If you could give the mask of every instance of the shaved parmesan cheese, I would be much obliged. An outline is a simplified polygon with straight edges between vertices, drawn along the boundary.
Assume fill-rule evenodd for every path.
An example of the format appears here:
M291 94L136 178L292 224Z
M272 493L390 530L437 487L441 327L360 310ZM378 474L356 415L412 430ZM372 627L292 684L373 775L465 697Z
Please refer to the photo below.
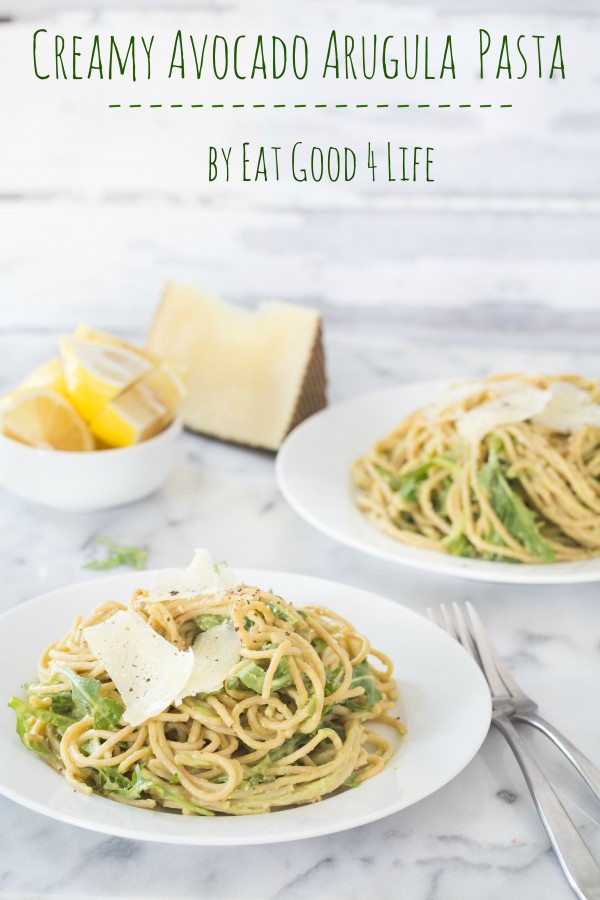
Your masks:
M125 706L124 721L135 727L150 718L159 714L173 704L180 704L183 698L200 693L211 693L222 688L225 678L241 657L241 643L230 620L198 635L191 649L182 652L161 636L139 615L131 610L118 612L103 622L84 629L84 638L94 656L100 661L119 692Z
M158 572L148 596L144 598L144 602L164 601L177 597L183 599L189 599L201 594L213 594L233 588L239 583L234 573L227 569L224 564L217 566L213 564L210 554L207 549L197 549L190 565L184 569L164 569Z
M193 645L194 661L193 669L189 679L176 703L180 703L184 696L192 696L198 693L212 693L220 690L223 686L226 677L241 657L241 643L232 622L228 620L198 635Z
M191 648L184 652L179 650L159 634L138 614L131 609L117 612L107 620L84 629L84 638L94 656L100 661L119 692L125 706L124 721L134 727L164 711L182 691L189 679L195 664L195 656Z
M497 396L529 388L527 382L511 378L504 379L476 380L461 382L452 385L425 408L431 417L435 417L448 408L486 391L493 391Z
M562 433L575 432L587 425L600 426L600 405L593 402L587 392L568 382L555 382L548 387L549 400L545 408L533 417L533 421L537 424L548 427Z
M462 438L471 443L476 443L500 425L525 421L534 417L545 409L551 398L550 392L533 387L516 385L512 390L507 390L494 399L475 407L460 417L457 423L457 431Z
M435 418L447 408L467 399L471 396L485 390L486 384L481 381L468 381L457 383L452 385L439 396L428 404L425 409L430 418Z

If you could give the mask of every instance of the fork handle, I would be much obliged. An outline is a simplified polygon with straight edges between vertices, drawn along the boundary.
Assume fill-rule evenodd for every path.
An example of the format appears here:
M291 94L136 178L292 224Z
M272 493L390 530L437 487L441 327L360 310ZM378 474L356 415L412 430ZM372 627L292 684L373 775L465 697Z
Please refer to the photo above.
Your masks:
M546 720L534 713L530 714L514 713L511 717L516 721L533 726L547 736L561 751L581 776L592 791L600 800L600 771L589 758L574 746L570 740Z
M600 870L589 850L554 790L510 720L505 715L492 718L493 723L505 737L519 764L546 831L569 883L577 896L583 900L600 900Z

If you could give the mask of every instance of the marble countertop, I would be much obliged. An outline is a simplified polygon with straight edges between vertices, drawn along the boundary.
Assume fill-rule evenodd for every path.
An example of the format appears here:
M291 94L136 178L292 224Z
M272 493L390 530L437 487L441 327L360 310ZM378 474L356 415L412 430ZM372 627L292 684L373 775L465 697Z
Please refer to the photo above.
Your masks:
M4 898L188 898L265 900L307 898L445 900L512 898L568 900L572 895L557 864L517 766L499 735L493 732L467 769L445 788L414 807L370 825L336 835L274 846L230 849L152 845L95 834L64 825L0 798L0 896ZM244 566L280 568L337 579L381 593L420 612L437 602L469 599L475 602L519 681L539 701L542 711L598 762L600 726L589 687L600 683L600 624L598 586L528 587L491 585L451 580L380 562L336 544L304 523L288 507L276 488L272 456L186 434L179 467L161 492L133 506L94 515L69 516L31 507L0 491L0 531L3 537L1 610L43 592L94 575L81 569L91 556L93 536L101 534L148 548L150 567L184 564L194 546L210 545L216 557ZM553 351L535 354L515 347L490 351L480 347L378 337L359 342L351 333L333 330L327 338L332 400L413 378L487 373L493 369L561 367L596 372L594 356ZM15 377L52 354L55 338L50 332L6 333L0 335L0 391ZM593 847L600 852L600 812L551 750L542 747L550 771L565 790L569 808ZM2 685L5 697L15 686Z

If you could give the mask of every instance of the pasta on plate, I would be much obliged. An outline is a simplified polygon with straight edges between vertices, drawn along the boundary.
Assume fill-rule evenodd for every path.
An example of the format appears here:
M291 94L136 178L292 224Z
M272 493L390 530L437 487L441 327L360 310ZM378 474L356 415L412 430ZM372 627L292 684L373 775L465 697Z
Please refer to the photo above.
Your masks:
M317 605L297 608L268 591L251 585L229 585L208 591L172 590L158 594L138 589L127 608L113 601L99 605L85 621L78 617L68 634L49 646L41 658L37 681L27 686L28 700L13 698L10 703L17 715L17 730L24 744L65 776L72 788L140 807L160 807L186 815L255 814L316 801L341 788L355 787L378 772L390 761L395 748L371 723L384 723L403 735L405 726L391 712L398 696L391 662L340 616ZM169 666L157 669L161 653Z
M600 555L600 390L596 382L573 375L517 375L496 376L483 381L462 383L409 416L354 464L351 471L357 506L375 526L397 540L424 549L487 560L534 564L581 560Z

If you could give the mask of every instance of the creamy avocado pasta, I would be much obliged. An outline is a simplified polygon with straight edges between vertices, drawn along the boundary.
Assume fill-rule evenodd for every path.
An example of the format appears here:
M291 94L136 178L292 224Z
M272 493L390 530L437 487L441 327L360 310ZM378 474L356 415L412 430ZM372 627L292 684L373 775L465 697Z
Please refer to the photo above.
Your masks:
M595 382L573 375L553 376L503 375L457 386L409 416L354 464L352 471L356 503L374 525L397 540L418 547L466 557L509 562L540 564L583 559L600 554L600 390Z
M140 807L158 807L186 815L243 814L261 813L319 800L335 791L355 787L381 770L393 755L394 745L370 725L376 721L404 734L404 726L391 712L398 695L390 661L340 616L315 604L297 608L269 591L245 584L232 586L225 581L198 591L180 577L169 591L136 591L128 607L111 601L98 606L86 620L78 618L67 634L49 646L41 658L37 680L27 686L27 700L13 697L10 704L16 714L18 735L25 746L63 775L74 789Z

